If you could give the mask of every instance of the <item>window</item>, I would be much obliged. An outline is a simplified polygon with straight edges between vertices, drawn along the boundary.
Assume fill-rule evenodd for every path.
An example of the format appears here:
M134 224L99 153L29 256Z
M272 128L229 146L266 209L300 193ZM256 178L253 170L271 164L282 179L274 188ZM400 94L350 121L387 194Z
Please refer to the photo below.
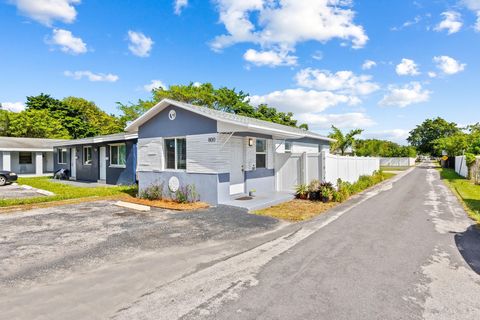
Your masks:
M66 164L67 162L67 149L59 149L57 150L58 154L58 163L61 164Z
M92 147L90 146L87 146L83 147L83 161L84 165L91 165L92 163Z
M266 149L267 151L266 144L266 140L264 139L256 139L256 168L266 168Z
M165 139L165 164L166 169L181 170L186 170L186 138L172 138L170 139Z
M19 164L32 164L32 153L30 152L19 152Z
M124 144L118 144L114 145L110 145L110 166L112 166L125 167L126 163L126 145Z
M286 141L285 142L285 153L291 153L292 151L292 142Z

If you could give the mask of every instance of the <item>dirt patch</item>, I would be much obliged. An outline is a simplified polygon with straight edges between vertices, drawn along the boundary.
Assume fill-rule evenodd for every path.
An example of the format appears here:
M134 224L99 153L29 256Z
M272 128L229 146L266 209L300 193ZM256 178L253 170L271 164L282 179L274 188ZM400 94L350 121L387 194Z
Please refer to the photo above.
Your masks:
M300 221L307 220L315 216L325 212L330 209L338 205L338 203L332 202L324 203L319 201L315 201L295 199L291 201L287 202L261 210L256 211L253 213L257 214L276 218L291 221Z
M185 203L179 203L174 201L168 200L151 200L135 198L129 198L124 200L124 201L137 204L160 208L172 210L182 211L186 211L209 208L208 204L203 202Z

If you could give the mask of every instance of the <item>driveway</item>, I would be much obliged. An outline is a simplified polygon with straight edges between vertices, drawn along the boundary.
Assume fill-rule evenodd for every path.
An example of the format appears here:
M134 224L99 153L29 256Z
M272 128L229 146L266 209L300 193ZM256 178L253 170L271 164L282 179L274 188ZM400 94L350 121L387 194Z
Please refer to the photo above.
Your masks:
M0 186L0 199L19 199L21 198L40 197L45 195L38 193L36 189L28 188L23 187L16 184L9 184L11 185Z
M115 315L115 319L340 319L395 319L480 320L480 233L451 192L439 178L439 173L428 165L401 174L393 180L367 192L325 214L301 225L300 229L182 278L157 288L120 309Z
M274 219L251 215L242 210L225 206L192 212L175 212L157 209L143 213L115 206L111 201L94 202L40 209L10 214L0 215L0 308L3 317L11 319L75 319L79 318L104 319L126 304L152 289L154 285L177 278L239 251L247 243L271 234L285 225Z

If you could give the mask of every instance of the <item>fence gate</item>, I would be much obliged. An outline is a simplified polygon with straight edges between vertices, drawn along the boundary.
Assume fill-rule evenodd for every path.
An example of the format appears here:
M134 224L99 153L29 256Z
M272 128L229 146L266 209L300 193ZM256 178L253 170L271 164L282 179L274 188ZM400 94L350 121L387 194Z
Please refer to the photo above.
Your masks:
M285 191L289 192L294 191L295 187L296 186L302 183L302 154L292 153L276 153L275 158L276 185L278 191Z

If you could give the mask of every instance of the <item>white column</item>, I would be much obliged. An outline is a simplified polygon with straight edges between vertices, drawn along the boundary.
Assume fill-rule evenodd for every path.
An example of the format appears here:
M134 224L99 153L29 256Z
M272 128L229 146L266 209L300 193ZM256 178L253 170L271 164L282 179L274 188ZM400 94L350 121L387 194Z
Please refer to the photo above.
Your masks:
M4 151L2 152L3 162L3 170L10 171L11 169L11 156L9 151Z
M42 175L43 173L43 153L41 152L36 152L35 155L35 171L36 175Z

